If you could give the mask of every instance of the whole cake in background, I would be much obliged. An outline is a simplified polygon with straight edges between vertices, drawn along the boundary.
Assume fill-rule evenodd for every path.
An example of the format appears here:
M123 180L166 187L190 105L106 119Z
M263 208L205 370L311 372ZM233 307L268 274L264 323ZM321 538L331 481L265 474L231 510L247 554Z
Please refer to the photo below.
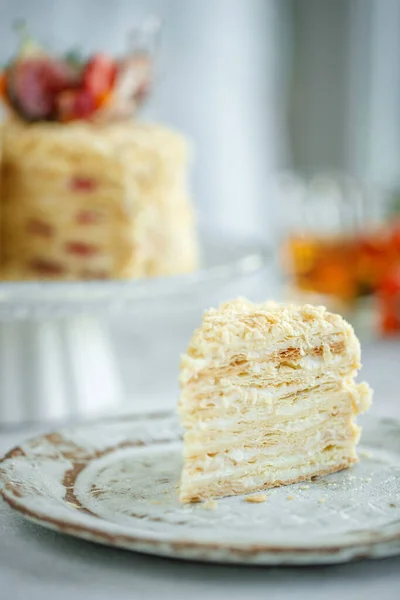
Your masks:
M372 392L366 383L356 383L354 379L360 366L360 345L351 326L338 315L327 312L325 307L281 305L272 302L260 305L240 299L206 312L200 327L193 335L186 354L182 357L181 388L179 411L184 429L184 465L181 478L180 497L182 503L257 491L266 488L298 482L347 468L357 461L356 448L361 429L354 423L354 417L369 408Z
M74 280L122 278L177 274L195 270L199 261L194 212L187 189L188 145L182 135L162 125L138 122L133 116L148 94L152 79L152 58L149 52L137 50L119 61L98 53L87 60L71 53L61 58L52 57L25 36L20 51L0 75L0 93L7 110L7 116L1 128L0 214L1 224L1 278L6 279L59 279Z

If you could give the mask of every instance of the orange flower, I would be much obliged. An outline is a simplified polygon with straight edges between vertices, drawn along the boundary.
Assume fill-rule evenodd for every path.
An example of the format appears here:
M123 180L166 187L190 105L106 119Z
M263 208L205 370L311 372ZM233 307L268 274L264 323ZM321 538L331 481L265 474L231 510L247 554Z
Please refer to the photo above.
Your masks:
M0 73L0 97L4 99L6 98L7 94L7 76L5 71L4 71Z

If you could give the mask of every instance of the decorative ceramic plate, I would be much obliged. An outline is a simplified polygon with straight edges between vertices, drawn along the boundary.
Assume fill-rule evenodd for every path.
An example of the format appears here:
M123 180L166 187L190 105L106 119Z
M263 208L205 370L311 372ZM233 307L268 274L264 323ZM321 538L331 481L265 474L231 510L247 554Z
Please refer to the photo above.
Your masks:
M81 425L32 439L9 453L0 465L3 497L12 507L34 522L58 531L92 541L146 553L186 559L249 564L291 564L334 563L363 558L377 558L400 553L400 423L394 420L366 421L360 449L360 463L350 470L321 478L307 484L298 484L269 491L265 503L247 503L245 496L218 500L216 506L205 504L179 506L177 492L181 463L181 433L176 418L168 413Z

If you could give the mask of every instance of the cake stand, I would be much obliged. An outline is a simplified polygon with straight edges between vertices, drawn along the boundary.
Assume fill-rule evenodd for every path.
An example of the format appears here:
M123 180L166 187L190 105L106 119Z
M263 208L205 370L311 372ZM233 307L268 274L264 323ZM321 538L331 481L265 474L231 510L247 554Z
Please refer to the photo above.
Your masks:
M185 302L200 301L203 295L212 293L233 280L249 276L266 268L268 253L264 248L212 239L208 237L202 243L202 268L194 273L179 276L127 281L65 282L0 282L0 426L37 421L55 421L109 414L123 407L126 397L119 371L117 358L103 316L132 312L134 318L140 318L140 309L165 311L183 306Z

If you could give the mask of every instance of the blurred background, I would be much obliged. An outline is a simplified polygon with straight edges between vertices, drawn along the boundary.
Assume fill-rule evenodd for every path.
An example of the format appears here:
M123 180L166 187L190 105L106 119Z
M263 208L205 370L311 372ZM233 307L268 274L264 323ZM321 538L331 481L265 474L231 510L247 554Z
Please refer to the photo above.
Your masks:
M237 294L253 297L284 297L289 287L292 294L331 301L340 311L355 315L360 300L372 303L374 333L390 351L381 364L395 364L400 357L397 334L400 329L400 232L396 215L397 189L400 185L400 3L396 0L204 0L200 2L175 0L2 0L0 7L0 61L5 62L15 50L16 41L12 26L16 18L25 18L33 35L53 49L63 51L76 46L89 53L100 49L112 53L123 52L126 32L150 13L161 16L163 23L155 89L143 113L143 118L165 122L183 131L191 139L194 152L191 184L202 227L235 240L256 242L271 248L273 258L266 272L244 281L233 281L216 295L172 306L144 316L133 313L108 318L135 408L173 406L178 392L176 377L180 355L205 306Z
M158 81L143 116L164 121L186 132L193 140L196 156L193 172L193 188L202 217L207 222L241 235L269 236L274 230L274 203L268 189L270 174L287 167L316 170L333 169L352 173L358 178L392 186L399 184L400 124L400 74L395 64L400 51L400 4L395 0L205 0L198 2L179 0L35 0L2 0L0 8L0 59L3 63L16 49L16 37L12 25L21 16L27 20L31 31L43 43L60 52L75 46L88 53L101 49L114 54L124 51L127 31L151 13L160 15L164 23L158 62ZM231 214L227 224L226 209Z

